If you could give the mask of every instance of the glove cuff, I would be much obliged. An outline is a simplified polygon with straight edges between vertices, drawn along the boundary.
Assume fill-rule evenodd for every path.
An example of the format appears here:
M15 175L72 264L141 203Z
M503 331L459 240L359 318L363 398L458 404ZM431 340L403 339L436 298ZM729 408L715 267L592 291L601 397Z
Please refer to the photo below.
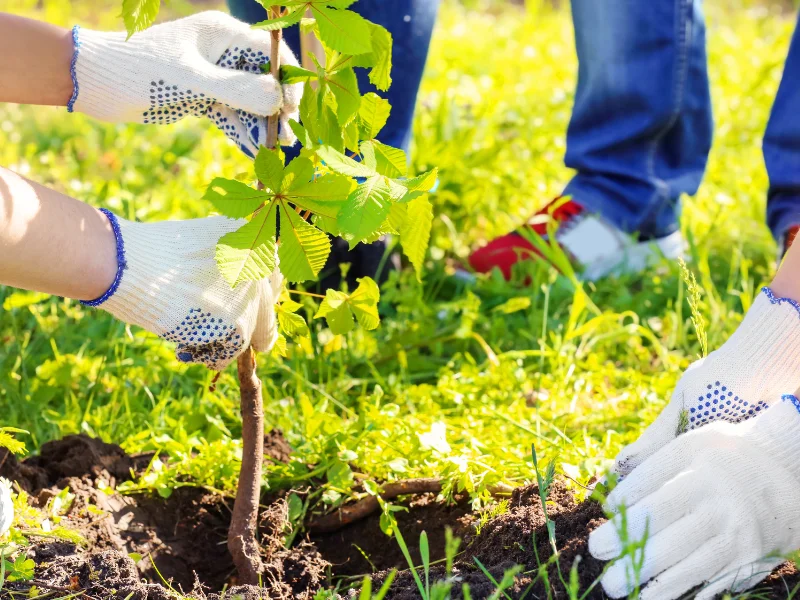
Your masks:
M763 396L772 397L800 387L800 304L787 298L777 298L768 287L764 287L747 313L743 321L728 341L720 351L720 357L732 371L751 372L757 366L759 381L766 387Z
M99 211L106 215L111 225L116 241L117 270L114 280L106 292L102 295L94 300L80 301L84 306L97 307L104 303L112 297L117 291L122 280L123 274L127 267L124 243L118 218L110 211L104 208L100 208Z
M111 107L115 105L112 99L124 93L126 80L130 77L130 66L114 56L113 46L125 43L124 34L96 32L75 25L72 30L74 50L70 68L70 72L73 83L73 94L67 106L68 112L81 112L101 119L112 120Z

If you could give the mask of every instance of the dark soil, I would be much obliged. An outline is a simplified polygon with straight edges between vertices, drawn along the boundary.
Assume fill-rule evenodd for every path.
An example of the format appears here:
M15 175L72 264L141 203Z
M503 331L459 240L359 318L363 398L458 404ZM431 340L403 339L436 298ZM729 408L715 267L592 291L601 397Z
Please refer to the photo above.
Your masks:
M487 598L497 589L475 563L476 557L499 583L504 572L518 564L524 567L524 572L517 576L514 585L505 592L512 598L567 598L567 594L559 579L556 563L549 567L550 591L548 595L541 578L534 583L536 569L552 555L537 487L529 486L514 490L508 511L489 521L477 536L464 540L467 546L454 565L453 572L459 582L452 590L453 598L461 598L461 583L469 584L472 598ZM587 551L588 533L605 521L601 505L590 501L579 504L575 502L572 492L557 481L551 488L548 509L549 516L556 524L556 543L560 553L560 568L566 581L573 563L580 559L579 578L582 591L586 591L598 577L604 564L592 558ZM397 574L388 597L394 600L417 599L419 595L411 573L407 571ZM445 579L444 566L432 567L431 580ZM605 598L598 585L586 598L595 599ZM380 581L385 574L377 576Z
M180 488L169 499L102 493L97 487L114 486L146 468L153 456L128 456L117 446L83 436L70 436L44 445L39 455L20 462L0 449L0 473L30 493L34 503L43 506L59 490L69 486L76 499L68 514L68 524L87 539L86 547L51 541L32 546L27 553L37 564L34 582L5 583L0 592L0 600L23 597L34 583L42 593L49 590L57 597L79 592L88 600L123 598L131 600L174 600L165 582L196 600L311 599L319 589L340 582L357 586L363 576L372 574L375 589L393 568L401 568L387 598L400 600L420 597L398 545L381 533L377 514L335 532L299 540L287 551L281 541L287 510L284 498L270 497L261 517L260 532L265 569L263 588L238 586L226 543L232 500L195 488ZM461 598L461 583L470 584L472 599L488 598L496 588L474 563L476 557L498 582L505 571L518 563L524 567L507 593L510 598L567 598L554 563L549 568L550 593L535 572L551 555L543 514L535 485L514 490L507 512L490 520L476 536L475 519L464 496L448 506L429 494L404 499L408 511L395 514L416 565L421 563L418 550L419 533L427 531L433 561L444 557L444 530L447 525L463 542L453 569L457 579L451 596ZM593 502L576 503L571 492L558 482L551 490L548 512L556 524L556 542L560 552L559 566L565 580L577 560L582 593L592 586L604 566L587 554L587 534L604 521L601 507ZM793 587L800 584L800 572L785 564L757 588L771 598L786 598ZM265 436L267 459L286 462L292 450L278 431ZM432 566L431 581L444 577L444 566ZM605 598L598 584L587 594L588 599ZM136 563L128 556L132 552L145 558Z

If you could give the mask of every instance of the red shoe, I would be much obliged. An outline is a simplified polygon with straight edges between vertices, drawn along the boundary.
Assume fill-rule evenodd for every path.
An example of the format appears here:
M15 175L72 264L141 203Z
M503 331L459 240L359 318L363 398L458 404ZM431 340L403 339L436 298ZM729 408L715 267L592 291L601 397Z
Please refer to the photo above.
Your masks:
M780 266L780 264L800 231L800 225L793 225L788 228L780 240L779 247L778 265Z
M548 220L555 220L557 227L555 235L560 246L582 273L582 277L587 280L596 280L614 272L640 272L659 257L676 258L683 254L685 243L679 231L666 236L645 241L637 241L595 213L591 213L576 201L559 197L537 212L528 224L522 227L547 240ZM497 267L508 281L511 277L512 268L519 260L543 258L520 229L495 239L469 256L469 263L476 272L485 273Z

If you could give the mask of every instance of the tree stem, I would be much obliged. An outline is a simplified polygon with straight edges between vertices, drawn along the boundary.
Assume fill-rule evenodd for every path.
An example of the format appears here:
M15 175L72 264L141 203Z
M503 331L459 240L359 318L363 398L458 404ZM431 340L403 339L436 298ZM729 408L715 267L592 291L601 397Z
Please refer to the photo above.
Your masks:
M243 451L241 468L228 539L228 547L238 572L240 584L259 585L264 566L260 554L260 548L257 538L257 529L261 487L264 437L262 384L256 373L255 351L249 348L238 357L237 368L240 387L240 401L242 417L242 429ZM280 46L282 38L282 30L271 31L272 40L270 61L271 73L276 80L280 82ZM268 117L267 134L267 146L273 148L277 146L278 136L279 114ZM281 7L275 5L269 9L271 19L279 16ZM264 189L260 182L258 188Z
M279 51L283 35L282 29L278 29L271 31L271 44L270 71L275 80L280 82L280 55ZM277 146L279 118L279 114L268 117L267 136L267 146L272 148ZM280 6L273 6L270 10L270 18L277 18L280 13Z
M255 352L249 347L238 359L237 366L241 400L243 449L241 468L230 528L228 535L228 547L238 572L241 584L258 585L263 568L257 536L257 521L261 487L263 451L263 410L262 385L256 373Z

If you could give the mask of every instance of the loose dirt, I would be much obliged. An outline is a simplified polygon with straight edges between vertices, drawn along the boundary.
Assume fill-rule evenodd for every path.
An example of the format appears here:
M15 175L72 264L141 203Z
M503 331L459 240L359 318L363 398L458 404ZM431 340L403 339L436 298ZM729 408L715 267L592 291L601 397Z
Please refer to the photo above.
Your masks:
M85 547L55 540L34 545L27 552L37 565L33 583L6 582L0 590L0 600L23 597L33 584L57 598L80 591L87 600L127 599L132 600L175 600L170 587L198 600L312 599L319 589L340 583L340 589L358 586L364 575L372 576L374 590L394 567L400 569L387 598L400 600L420 597L398 545L380 531L378 514L349 525L340 531L298 540L288 551L281 542L287 513L286 501L278 495L265 500L259 528L265 564L264 587L236 586L235 572L225 543L233 500L195 488L178 488L168 499L139 495L104 494L100 489L125 481L146 468L153 455L129 456L118 446L83 436L71 436L44 445L39 455L20 462L0 449L0 476L7 477L31 494L33 502L42 506L65 485L76 495L67 519L87 540ZM477 558L497 581L516 563L525 567L506 594L511 598L568 598L557 569L568 582L569 572L577 560L581 593L586 592L602 571L604 565L587 554L587 535L605 520L600 506L593 502L576 503L571 491L558 482L552 487L547 511L556 524L556 544L560 551L559 562L548 565L549 591L537 571L552 555L536 486L515 489L506 512L488 521L476 535L476 521L466 497L457 497L455 504L443 504L429 493L401 501L408 511L395 513L415 564L420 564L418 541L422 530L428 534L433 562L444 557L444 527L450 527L463 542L453 570L458 579L451 597L461 598L461 583L468 583L473 599L488 598L496 588L474 562ZM790 589L800 584L800 574L791 565L782 565L758 589L764 598L788 598ZM265 436L267 460L286 461L292 451L279 431ZM598 584L588 592L587 600L605 598ZM432 566L431 580L443 577L444 565ZM357 597L357 590L343 591L341 597ZM134 563L131 552L144 558Z

